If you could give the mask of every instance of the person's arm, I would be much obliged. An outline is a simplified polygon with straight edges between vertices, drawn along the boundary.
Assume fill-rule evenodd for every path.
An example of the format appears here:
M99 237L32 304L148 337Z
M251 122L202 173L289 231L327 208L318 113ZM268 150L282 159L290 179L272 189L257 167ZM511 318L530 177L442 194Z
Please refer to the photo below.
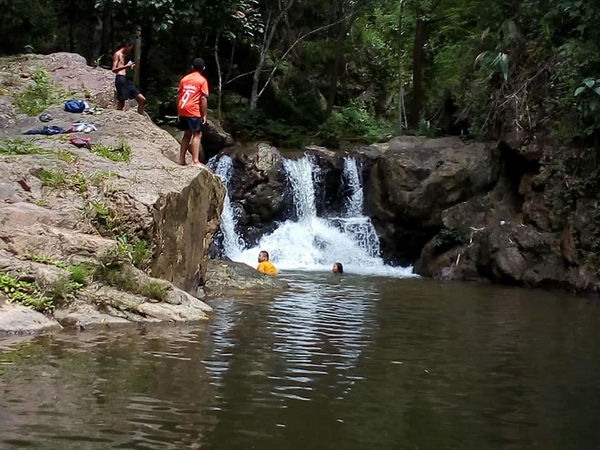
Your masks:
M206 123L207 113L207 104L208 104L206 96L202 95L200 99L200 111L203 123Z
M131 68L135 65L134 63L130 63L126 65L119 66L120 62L120 54L116 52L113 56L112 67L112 71L113 73L117 73L122 70L126 70Z

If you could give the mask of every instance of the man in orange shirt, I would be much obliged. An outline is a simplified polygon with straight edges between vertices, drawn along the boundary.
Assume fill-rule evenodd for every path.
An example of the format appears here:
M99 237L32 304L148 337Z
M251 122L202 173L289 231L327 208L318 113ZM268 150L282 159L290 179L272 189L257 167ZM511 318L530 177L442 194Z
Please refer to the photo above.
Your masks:
M201 139L203 126L206 122L207 108L207 99L209 94L207 81L202 74L204 67L204 60L201 58L195 58L192 64L192 72L182 78L179 84L177 102L180 130L184 131L184 135L181 142L180 153L180 165L186 165L186 152L190 150L192 157L192 166L197 167L204 165L200 162L201 150Z

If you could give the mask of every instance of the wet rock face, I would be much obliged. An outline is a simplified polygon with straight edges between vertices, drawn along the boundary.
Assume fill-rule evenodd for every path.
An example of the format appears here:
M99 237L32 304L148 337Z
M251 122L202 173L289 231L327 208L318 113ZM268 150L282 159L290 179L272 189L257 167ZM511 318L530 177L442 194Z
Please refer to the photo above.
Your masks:
M224 154L228 155L234 160L234 174L230 184L230 198L238 219L239 233L248 245L255 245L262 236L271 232L276 228L278 222L297 217L293 204L291 180L284 166L284 158L295 159L308 155L315 163L317 169L314 175L316 190L316 205L318 216L339 214L343 205L344 197L343 186L341 182L343 157L335 153L320 147L310 147L303 151L282 153L276 148L266 144L261 143L251 146L225 149Z
M365 189L366 210L379 228L383 251L389 259L414 261L423 246L442 225L442 211L474 196L486 192L494 186L499 177L500 163L498 151L493 147L483 144L464 144L457 138L430 139L411 137L399 137L377 147L380 154L373 163Z
M233 148L225 151L234 160L234 174L230 184L230 197L233 207L237 210L241 234L247 244L254 244L262 235L274 230L275 221L284 219L286 215L287 202L283 164L283 158L276 148L266 144L256 144L258 145L242 148Z
M534 204L534 197L525 191L525 202L520 202L520 194L511 190L511 181L502 177L496 187L487 194L473 198L447 209L442 213L443 229L424 246L415 268L418 273L435 278L464 280L482 278L505 284L546 288L558 288L581 293L600 293L600 280L596 268L597 260L594 253L587 250L584 243L586 235L579 232L588 228L581 223L589 223L589 212L594 209L583 208L574 214L566 228L554 231L551 214L532 216L531 211L552 211L543 195L537 198L540 204ZM523 178L526 182L536 177L526 174ZM540 217L549 218L542 221Z

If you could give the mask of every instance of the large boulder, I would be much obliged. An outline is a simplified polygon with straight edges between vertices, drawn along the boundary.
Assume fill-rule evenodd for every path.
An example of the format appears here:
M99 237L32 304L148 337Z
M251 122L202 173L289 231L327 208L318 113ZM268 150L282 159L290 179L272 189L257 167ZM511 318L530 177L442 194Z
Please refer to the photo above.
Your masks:
M415 271L425 276L443 279L487 279L500 283L533 287L566 289L573 292L600 293L600 279L595 269L596 257L579 246L578 224L585 220L586 214L575 214L570 225L559 231L549 231L551 220L532 220L530 213L533 209L531 195L525 195L526 202L512 189L509 181L503 178L494 189L485 195L475 197L442 211L443 229L423 247L419 260L415 263ZM535 210L548 211L548 205L542 200ZM527 173L522 179L530 179Z
M24 55L20 57L13 57L0 60L1 71L0 75L8 75L22 79L17 83L16 88L24 86L33 72L38 68L44 69L59 89L70 97L76 99L86 99L95 105L103 107L109 107L114 104L115 95L114 80L114 75L111 71L101 68L88 66L84 57L78 54L62 52L45 55Z
M209 117L205 124L203 125L202 136L202 144L206 159L209 159L224 148L233 146L235 142L232 136L224 130L219 122Z
M286 200L286 182L283 167L283 159L280 153L276 148L263 143L242 147L227 148L224 153L233 159L234 169L230 185L230 196L233 206L239 212L238 223L243 229L242 236L247 244L253 244L264 234L274 229L275 221L285 218L286 214L286 209L289 204Z
M288 284L281 280L276 276L267 275L259 272L254 268L243 263L230 261L218 260L209 260L208 264L207 277L205 288L208 294L214 296L235 293L242 293L259 289L260 291L269 290L281 290L287 288Z
M62 327L57 321L47 317L41 313L17 304L8 303L5 298L0 298L0 334L13 333L35 333L60 330Z
M376 150L380 155L372 166L365 189L366 211L374 220L382 238L382 247L390 258L404 262L416 259L422 247L442 225L442 213L445 209L488 191L496 184L500 171L500 155L496 147L488 144L465 144L457 138L430 139L415 137L399 137L378 146Z
M69 114L57 105L46 110L54 119L48 124L67 128L76 121L91 122L98 130L87 133L73 133L69 135L91 139L92 149L74 147L64 135L44 136L40 135L22 136L23 131L41 128L45 123L10 109L10 101L2 101L8 112L0 130L0 140L26 150L24 155L0 155L0 269L6 272L18 268L14 278L32 280L42 287L48 286L59 277L68 277L68 271L56 268L78 263L97 264L107 252L130 252L126 246L141 238L148 245L149 260L144 263L148 274L138 280L137 285L153 284L165 292L162 301L151 300L138 292L130 292L103 285L101 281L78 292L65 308L57 308L56 314L64 324L87 327L92 323L116 323L136 321L185 321L205 318L210 309L193 295L202 295L209 243L218 227L225 191L221 181L207 168L183 167L177 164L179 150L177 141L146 118L132 111L104 110L100 115ZM101 101L102 92L112 91L112 74L105 70L80 67L84 62L76 55L49 55L53 58L39 57L26 58L19 62L23 70L40 65L64 84L71 82L68 73L105 78L106 84L99 81L97 91L91 90L91 100ZM130 161L115 161L105 156L119 152L129 155ZM106 304L109 297L115 304ZM130 307L135 299L136 308Z

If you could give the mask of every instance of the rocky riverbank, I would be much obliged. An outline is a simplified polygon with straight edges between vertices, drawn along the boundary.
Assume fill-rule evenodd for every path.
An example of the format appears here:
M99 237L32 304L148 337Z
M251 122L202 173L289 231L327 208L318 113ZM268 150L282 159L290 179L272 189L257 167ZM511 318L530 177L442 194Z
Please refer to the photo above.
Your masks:
M341 210L345 194L342 179L343 158L349 156L360 160L365 193L365 213L370 216L379 234L383 258L392 264L414 265L417 273L429 277L452 280L486 280L506 284L543 288L557 288L579 293L598 293L600 289L597 252L597 227L594 223L596 199L582 198L576 200L577 207L572 214L565 214L566 208L561 203L561 183L566 181L556 176L555 165L547 156L553 147L539 148L536 154L520 154L506 143L464 143L458 138L441 138L397 137L386 143L334 152L318 147L310 147L301 152L284 152L265 144L249 147L230 148L225 151L235 161L230 192L233 207L239 219L239 232L247 244L255 245L260 236L273 230L282 219L293 217L289 189L284 176L283 159L309 154L319 167L316 208L334 216Z
M4 87L8 81L14 85L4 89L0 102L0 271L2 275L0 299L0 331L20 331L58 328L65 326L85 328L93 325L169 321L193 321L206 318L211 309L202 301L208 246L218 227L224 192L221 182L210 170L178 166L177 161L178 144L175 139L135 112L105 109L94 115L66 113L59 105L44 109L54 118L48 124L22 113L15 105L15 97L31 82L29 73L42 67L57 82L51 88L79 99L86 97L92 106L108 106L113 94L111 71L91 68L77 55L57 54L4 61L1 72ZM22 136L25 130L51 125L67 128L77 121L91 122L98 130L86 133ZM91 148L78 148L69 142L70 135L91 139ZM40 311L36 313L20 305L27 305Z
M285 289L285 285L238 264L208 260L209 247L219 226L225 191L221 181L209 170L178 166L177 162L178 143L173 137L133 111L112 110L113 76L109 71L89 67L79 55L61 54L0 59L0 315L0 331L24 331L168 321L191 321L204 319L211 310L201 299L208 293L215 295L261 286L271 289ZM234 171L230 188L230 200L238 218L239 232L249 246L283 220L294 216L283 160L308 153L318 167L316 205L319 214L338 214L344 206L343 160L347 155L359 160L365 195L365 210L379 233L383 258L393 264L413 264L420 275L451 280L483 280L533 287L560 288L582 293L599 293L597 199L584 195L572 196L577 181L562 177L553 143L464 143L458 138L431 139L402 136L382 144L335 152L313 146L298 152L285 152L266 144L231 146L233 140L217 126L210 126L206 144L213 154L222 148L233 159ZM68 128L77 121L93 123L96 132L24 136L22 132L47 125ZM91 115L63 112L61 102L66 98L86 99L97 110ZM53 119L45 124L33 112L40 101L54 105L40 108ZM72 136L91 139L89 147L77 148L68 139ZM566 185L571 196L562 195Z

